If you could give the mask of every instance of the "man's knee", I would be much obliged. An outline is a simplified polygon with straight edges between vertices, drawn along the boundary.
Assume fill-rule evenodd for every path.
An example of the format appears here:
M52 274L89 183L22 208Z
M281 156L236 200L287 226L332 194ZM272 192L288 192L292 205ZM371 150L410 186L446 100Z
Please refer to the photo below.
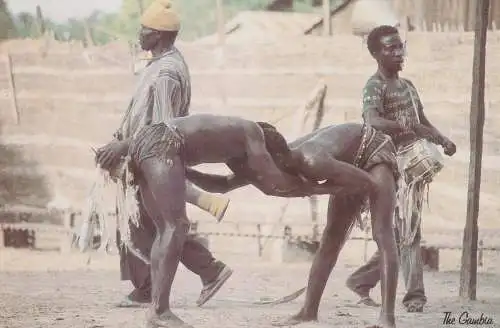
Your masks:
M186 219L181 219L173 221L162 222L158 224L158 235L162 237L167 236L181 237L186 239L190 229L190 222Z

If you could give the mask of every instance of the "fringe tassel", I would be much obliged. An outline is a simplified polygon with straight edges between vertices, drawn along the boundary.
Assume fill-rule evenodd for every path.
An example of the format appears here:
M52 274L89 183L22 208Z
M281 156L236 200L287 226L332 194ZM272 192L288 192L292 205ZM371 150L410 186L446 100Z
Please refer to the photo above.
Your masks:
M429 187L429 183L423 180L417 180L407 185L402 177L399 185L397 197L400 214L400 222L397 222L402 233L400 242L402 246L410 246L413 242L418 230L421 225L421 213L423 205L425 189ZM412 224L413 217L415 212L419 212L415 222Z
M138 187L133 184L133 176L128 167L129 158L127 158L122 163L122 164L117 175L120 179L116 184L117 189L116 192L117 218L118 228L120 232L121 242L123 244L130 242L130 232L129 221L136 226L139 226L139 206L137 196Z
M87 198L87 203L82 212L82 220L83 220L78 240L78 245L81 252L85 251L90 247L93 236L94 222L95 224L97 219L101 228L101 236L104 235L107 226L105 220L107 215L106 210L104 207L105 201L104 196L104 192L111 180L109 173L98 166L95 171L95 175L94 182Z
M121 163L119 167L111 174L107 171L102 169L98 166L96 168L96 176L87 201L87 205L82 214L83 221L78 243L80 251L84 251L89 248L93 234L93 222L97 219L101 228L101 237L109 233L109 226L106 221L108 212L104 206L106 203L104 197L106 187L108 187L111 181L115 181L116 185L117 226L121 237L121 246L124 246L143 261L149 262L150 261L131 245L129 221L136 226L139 226L139 206L137 196L138 187L133 184L133 175L128 168L129 164L130 158L126 157Z

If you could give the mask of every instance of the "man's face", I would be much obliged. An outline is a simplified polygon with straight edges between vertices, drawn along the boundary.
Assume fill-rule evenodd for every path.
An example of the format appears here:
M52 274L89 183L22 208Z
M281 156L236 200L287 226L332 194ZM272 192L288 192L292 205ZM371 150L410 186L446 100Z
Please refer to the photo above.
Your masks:
M160 38L160 33L157 31L144 26L141 26L141 28L139 32L139 40L141 48L145 51L149 51L153 49L157 44Z
M401 71L404 63L405 51L405 44L398 33L393 34L381 37L380 41L381 45L381 48L377 54L376 58L379 63L386 69L390 71L396 72Z

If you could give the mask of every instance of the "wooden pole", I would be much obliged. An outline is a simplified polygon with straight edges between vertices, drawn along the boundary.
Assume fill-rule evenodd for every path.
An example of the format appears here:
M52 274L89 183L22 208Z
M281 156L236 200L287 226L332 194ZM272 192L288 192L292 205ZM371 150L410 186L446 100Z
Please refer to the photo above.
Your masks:
M475 38L473 64L471 105L470 116L470 156L466 222L464 230L459 293L460 297L467 298L470 300L476 300L477 268L478 228L478 221L481 175L481 169L483 145L483 133L485 117L484 91L485 89L485 59L489 6L490 0L476 0Z
M38 36L40 37L44 36L45 32L45 23L42 11L40 6L38 4L36 7L36 19Z
M83 21L85 33L85 36L87 47L93 47L96 45L95 41L93 37L92 31L92 27L91 27L89 22L88 19L84 19Z
M323 35L326 36L331 36L332 32L332 25L331 21L330 16L331 7L330 0L323 0L323 20L326 24L323 24Z
M9 90L11 94L11 107L15 121L16 125L20 123L20 114L17 99L14 76L13 71L11 55L8 52L6 55L6 66L7 76L9 84Z
M0 225L0 250L6 247L5 244L5 237L4 239L5 233L1 224Z

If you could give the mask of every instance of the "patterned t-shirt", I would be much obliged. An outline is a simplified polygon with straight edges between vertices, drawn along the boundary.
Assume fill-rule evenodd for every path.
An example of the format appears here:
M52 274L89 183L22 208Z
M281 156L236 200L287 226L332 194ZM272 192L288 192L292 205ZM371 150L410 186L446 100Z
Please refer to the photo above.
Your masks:
M411 81L401 78L395 81L388 81L378 72L369 78L363 90L363 117L366 112L376 110L383 118L397 122L406 127L410 127L419 122L417 111L423 108L417 91ZM406 132L391 135L396 146L413 141L414 137Z

